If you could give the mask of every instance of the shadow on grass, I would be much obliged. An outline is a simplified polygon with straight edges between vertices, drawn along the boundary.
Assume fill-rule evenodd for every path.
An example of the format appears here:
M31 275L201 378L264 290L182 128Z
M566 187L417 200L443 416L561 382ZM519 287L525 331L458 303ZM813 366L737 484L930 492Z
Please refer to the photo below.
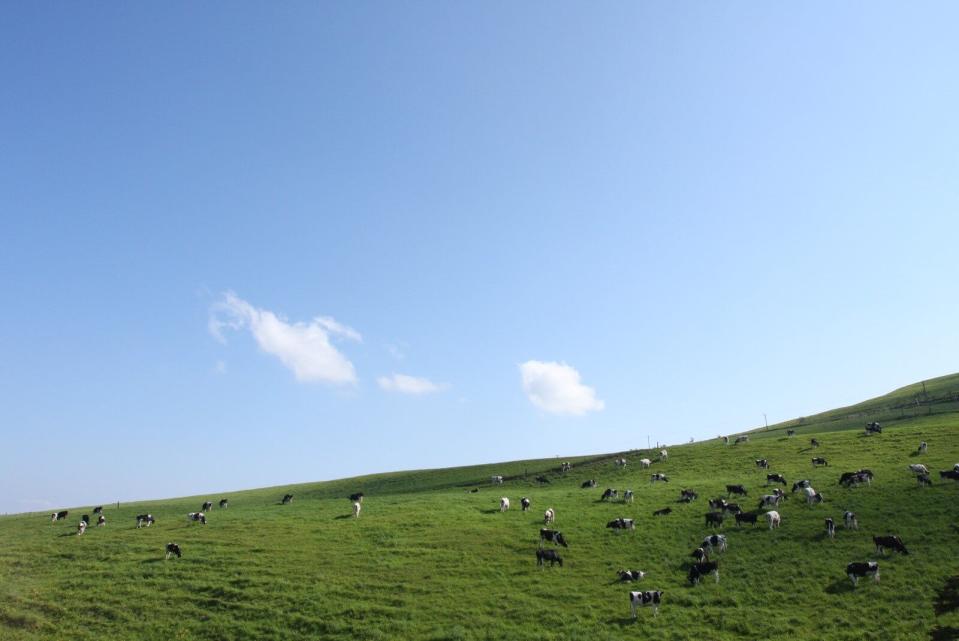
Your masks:
M617 625L622 627L629 626L636 624L638 620L631 617L632 616L626 616L628 617L613 618L606 621L606 624L611 625Z
M480 509L479 511L484 514L495 514L500 512L500 509L496 508L492 508L488 509Z
M829 594L843 594L851 592L855 589L848 578L838 580L826 587L825 592Z
M353 518L352 514L343 514L345 515L341 515L334 517L334 520L342 520L349 519Z
M167 559L161 558L153 558L149 559L146 559L140 562L143 564L150 564L161 563L165 561Z

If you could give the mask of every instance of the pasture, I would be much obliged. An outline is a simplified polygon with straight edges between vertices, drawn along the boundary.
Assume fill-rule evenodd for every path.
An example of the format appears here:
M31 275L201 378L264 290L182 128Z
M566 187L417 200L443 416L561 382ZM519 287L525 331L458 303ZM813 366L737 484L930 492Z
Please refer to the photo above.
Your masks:
M76 536L76 521L93 506L73 508L65 522L50 523L49 513L0 517L0 639L232 639L507 640L698 639L921 640L949 637L959 618L954 609L935 614L947 581L959 572L959 482L939 479L937 472L959 463L959 418L954 414L909 417L871 438L853 430L815 433L823 445L812 450L808 431L789 439L781 433L726 447L719 441L672 447L664 464L648 449L573 460L571 472L559 473L560 459L377 475L337 481L104 507L107 525ZM826 501L808 507L797 492L780 507L782 527L771 532L764 524L736 526L731 515L722 529L704 527L707 499L725 495L726 483L745 484L750 496L734 500L751 511L764 493L766 471L755 468L760 457L790 482L808 477ZM685 580L691 551L713 531L728 535L729 550L719 555L721 583L708 576L695 588ZM564 567L536 567L535 554L545 508L557 511L555 525L569 541ZM629 615L628 590L665 590L659 616L641 608L636 622ZM862 580L854 591L844 571L847 562L879 560L882 581ZM871 536L900 534L912 554L877 556ZM841 473L866 467L876 474L873 484L845 489L836 484ZM187 522L186 513L228 497L229 509L212 508L207 526ZM933 471L933 487L920 488L906 466L922 461ZM606 487L634 490L634 503L598 500ZM616 517L636 518L636 532L615 532L604 525ZM622 584L615 576L621 568L647 571L643 582ZM352 519L349 493L366 492L361 517ZM183 558L164 561L164 545L172 540L182 547ZM147 511L157 519L153 527L136 530L134 516ZM842 512L856 511L860 530L843 529ZM677 502L682 488L695 488L700 498L687 504ZM838 524L835 540L826 539L823 522L830 515ZM649 473L666 472L671 482L650 484ZM811 456L828 458L829 467L812 468ZM640 470L638 460L646 455L655 461L650 470ZM510 497L512 509L499 513L500 496ZM522 495L533 500L529 513L519 510ZM490 485L490 474L506 475L504 485ZM929 442L928 454L914 454L920 440ZM620 455L630 461L625 471L612 463ZM597 488L580 489L581 481L595 477ZM671 506L670 515L653 518L652 511ZM279 505L286 491L295 496L291 505ZM533 481L536 475L547 475L549 485Z

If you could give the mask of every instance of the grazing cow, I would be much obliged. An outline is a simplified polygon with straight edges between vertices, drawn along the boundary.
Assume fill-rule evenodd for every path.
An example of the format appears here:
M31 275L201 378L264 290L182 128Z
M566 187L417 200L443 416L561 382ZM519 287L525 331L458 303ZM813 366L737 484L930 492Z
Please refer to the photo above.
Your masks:
M726 551L727 547L727 540L725 535L713 534L704 538L701 545L704 549L709 550L715 549L722 552Z
M92 511L94 514L98 514L102 513L102 506L98 506L92 509L94 510Z
M878 434L882 432L881 424L877 422L871 422L866 425L865 429L865 433L867 436L876 433Z
M213 502L207 501L202 504L201 512L206 512L211 510L213 506Z
M544 514L544 524L549 525L555 521L555 510L552 508L548 508Z
M293 498L293 494L285 494L281 502L283 504L288 504L292 503Z
M666 449L661 449L659 453L660 462L661 461L666 461L668 458L668 453Z
M612 488L607 488L602 495L600 500L603 501L607 500L611 498L615 498L617 495L617 490Z
M672 508L668 507L661 509L653 512L653 516L661 516L670 514L672 512Z
M221 499L219 502L219 508L223 509L227 509L228 507L228 499Z
M500 507L500 511L503 512L508 511L510 506L510 502L508 498L506 497L501 497Z
M708 502L710 509L723 509L727 503L725 499L719 498L714 499L710 499Z
M351 502L357 502L362 503L364 497L364 493L363 492L360 492L352 494L348 497Z
M658 611L664 591L630 591L630 598L632 618L637 619L637 608L642 607L651 607L654 612L654 616L658 616Z
M503 476L499 475L495 475L491 476L491 483L494 484L502 484L503 482Z
M89 522L81 520L78 525L77 532L78 537L84 533L87 527L88 523Z
M352 513L354 518L358 518L360 514L362 506L360 502L357 501L352 504Z
M529 510L531 505L531 502L529 498L525 497L521 497L521 510L524 512Z
M806 500L808 505L812 505L816 503L823 503L823 496L812 488L810 487L804 489Z
M540 529L540 546L545 541L561 545L566 548L568 548L568 543L560 531L549 529L542 528L544 529Z
M879 554L884 556L884 549L889 548L903 554L908 555L909 553L904 544L899 536L891 535L885 536L873 536L873 541Z
M694 490L690 489L682 489L680 501L683 502L690 502L698 498L698 494Z
M656 473L651 475L651 483L659 481L667 482L669 481L666 475L662 473Z
M142 527L148 527L155 522L154 516L153 518L151 514L141 514L136 517L138 529Z
M206 518L204 512L192 512L188 514L188 521L193 522L199 522L206 525Z
M769 467L768 460L766 459L757 459L759 460L755 460L755 463L758 468L764 469L768 469Z
M537 564L542 567L547 560L550 564L551 568L555 563L559 563L561 568L563 565L563 560L556 550L552 549L538 549L536 553Z
M819 441L815 438L812 438L810 442L812 448L813 447L819 447L820 445Z
M916 474L925 475L929 475L929 470L925 465L921 464L910 464L908 467L910 471Z
M619 570L617 574L621 582L632 582L641 580L646 576L646 572L638 570Z
M811 481L808 479L803 479L803 480L795 482L792 487L791 492L795 492L801 489L809 488L811 485Z
M744 435L745 436L740 436L735 438L734 444L749 442L749 437Z
M170 557L175 555L177 558L181 558L182 555L181 550L178 544L171 542L166 545L165 550L166 551L165 560L168 560Z
M786 486L787 482L783 475L776 473L772 474L767 474L767 485L771 483L780 483L784 486Z
M760 501L758 505L758 510L766 507L778 507L783 499L778 495L772 494L774 495L766 495L762 496Z
M828 466L828 463L826 459L822 457L813 457L811 460L813 467L822 466Z
M565 473L566 472L571 470L571 464L568 462L563 462L561 466L561 472Z
M939 472L941 480L946 478L954 480L959 481L959 471L953 470L948 470Z
M635 519L629 519L620 517L607 523L606 527L615 530L623 530L627 529L633 531L635 530Z
M584 489L593 488L597 485L595 479L591 479L586 481L585 481L581 484L581 488Z
M705 514L705 523L706 527L713 525L717 525L722 527L723 523L724 517L723 513L719 512L710 512Z
M854 588L857 586L858 579L872 575L878 584L880 577L879 566L877 562L855 562L847 565L846 572L853 584Z
M707 550L703 547L699 547L693 551L690 555L694 558L699 562L707 561L709 560Z
M51 521L54 522L65 519L68 515L69 511L63 510L65 511L56 512L51 514Z
M925 441L921 441L919 445L918 452L919 453L924 455L927 451L927 444Z
M931 486L932 482L930 476L921 474L916 477L918 482L920 486Z
M758 513L754 512L741 512L734 515L738 526L743 523L749 523L755 525L757 521Z
M826 518L825 521L826 532L827 536L831 539L835 537L836 527L834 522L832 518Z
M535 478L536 481L542 484L549 484L552 482L546 477L541 475L536 477Z
M855 513L850 511L845 511L843 515L843 524L846 529L854 529L858 530L858 521Z
M97 523L97 527L104 526L106 522L105 516L101 513L98 517Z
M647 458L644 458L639 461L641 468L646 469L650 467L651 465L651 460Z
M623 502L629 503L633 503L634 499L634 494L632 490L625 490L624 494L623 495Z
M725 513L737 514L743 511L738 504L727 503L722 507L722 511Z
M688 576L690 583L694 585L698 584L701 577L712 573L715 577L717 584L719 581L719 577L718 562L714 561L705 561L694 563L691 567Z
M738 484L734 485L726 485L727 496L734 494L738 495L747 496L747 492L743 485Z
M871 471L863 469L856 472L846 472L841 475L839 482L840 485L847 487L851 487L863 483L870 484L872 477Z
M792 429L788 429L786 432L787 437L791 437L795 435L796 434L796 430Z
M767 521L770 530L774 528L780 527L781 519L780 514L776 511L767 511L764 516Z

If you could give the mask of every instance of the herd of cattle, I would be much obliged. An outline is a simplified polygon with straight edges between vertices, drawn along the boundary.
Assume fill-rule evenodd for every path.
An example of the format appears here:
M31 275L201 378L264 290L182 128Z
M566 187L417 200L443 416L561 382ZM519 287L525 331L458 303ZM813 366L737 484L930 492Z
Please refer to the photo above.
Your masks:
M738 503L728 502L734 496L748 498L747 488L741 484L726 484L726 496L707 500L710 511L704 514L706 528L723 527L728 516L732 515L737 526L744 524L755 525L761 518L770 530L780 527L782 519L778 509L787 498L786 490L778 487L760 496L756 509L748 510ZM688 569L687 580L695 586L705 576L712 575L719 583L719 562L709 556L726 551L728 544L726 535L714 533L706 536L698 547L690 555L693 559ZM536 557L537 565L563 566L563 558L555 548L545 548L546 542L569 549L569 542L560 530L551 528L556 519L556 510L550 506L544 513ZM657 616L664 590L629 591L632 617L636 619L638 607L650 607ZM879 564L874 561L856 561L846 565L846 574L855 588L860 578L871 577L878 583L880 575ZM878 555L884 555L886 548L907 555L909 551L899 536L890 534L872 537ZM790 494L800 492L808 506L823 503L824 496L812 487L809 478L793 482ZM868 468L840 474L838 485L845 488L872 483L874 475ZM615 488L607 488L601 494L600 503L619 499L624 503L633 503L634 491L627 489L621 493ZM929 468L922 464L909 464L908 469L922 486L932 485ZM187 522L207 525L207 514L213 509L213 501L204 501L200 511L187 513ZM607 529L635 531L636 519L620 517L606 523ZM622 569L615 573L621 582L642 581L648 575L646 571ZM843 528L858 531L859 525L855 512L845 511L842 517ZM362 507L363 493L349 495L353 517L358 519ZM149 527L157 521L150 513L136 515L136 528ZM785 477L777 473L767 473L766 488L772 484L789 487ZM679 503L690 503L698 499L698 492L685 487L680 493ZM165 559L182 556L182 550L176 542L165 545ZM952 469L939 472L940 478L959 481L959 462ZM836 536L836 523L831 516L825 519L825 536L831 539ZM77 536L83 535L91 523L90 515L84 514L77 527ZM92 511L97 517L96 527L107 525L102 506L96 506ZM650 483L670 481L664 472L650 474ZM50 514L52 523L66 519L70 512L65 510ZM523 496L519 501L524 513L532 508L531 498ZM877 422L866 426L867 435L881 433L881 427ZM500 497L500 513L510 510L509 497ZM673 512L671 507L654 510L653 517L667 516ZM768 459L756 459L755 464L758 469L769 470L770 466ZM596 479L588 479L581 484L581 489L597 488ZM812 467L829 465L823 457L813 457ZM659 453L658 463L666 463L669 451L662 449ZM639 459L641 469L648 469L653 463L649 458ZM293 494L285 494L280 501L283 506L293 502ZM613 463L620 468L627 468L626 458L616 458ZM563 473L571 471L572 465L565 461L559 470ZM503 476L491 476L491 482L498 485L504 482ZM916 453L927 453L927 443L922 441ZM220 509L229 508L228 499L221 499L218 504ZM748 436L738 436L734 443L748 442ZM811 439L811 446L819 447L818 439ZM728 445L729 437L719 437Z

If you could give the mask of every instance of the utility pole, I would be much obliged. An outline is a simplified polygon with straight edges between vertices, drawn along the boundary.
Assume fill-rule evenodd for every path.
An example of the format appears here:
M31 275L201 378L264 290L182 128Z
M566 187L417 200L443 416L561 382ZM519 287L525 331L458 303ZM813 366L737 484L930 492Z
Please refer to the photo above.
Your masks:
M765 412L763 413L764 419L765 429L768 430L768 425L767 416Z
M651 436L647 435L647 449L650 449L650 437Z

